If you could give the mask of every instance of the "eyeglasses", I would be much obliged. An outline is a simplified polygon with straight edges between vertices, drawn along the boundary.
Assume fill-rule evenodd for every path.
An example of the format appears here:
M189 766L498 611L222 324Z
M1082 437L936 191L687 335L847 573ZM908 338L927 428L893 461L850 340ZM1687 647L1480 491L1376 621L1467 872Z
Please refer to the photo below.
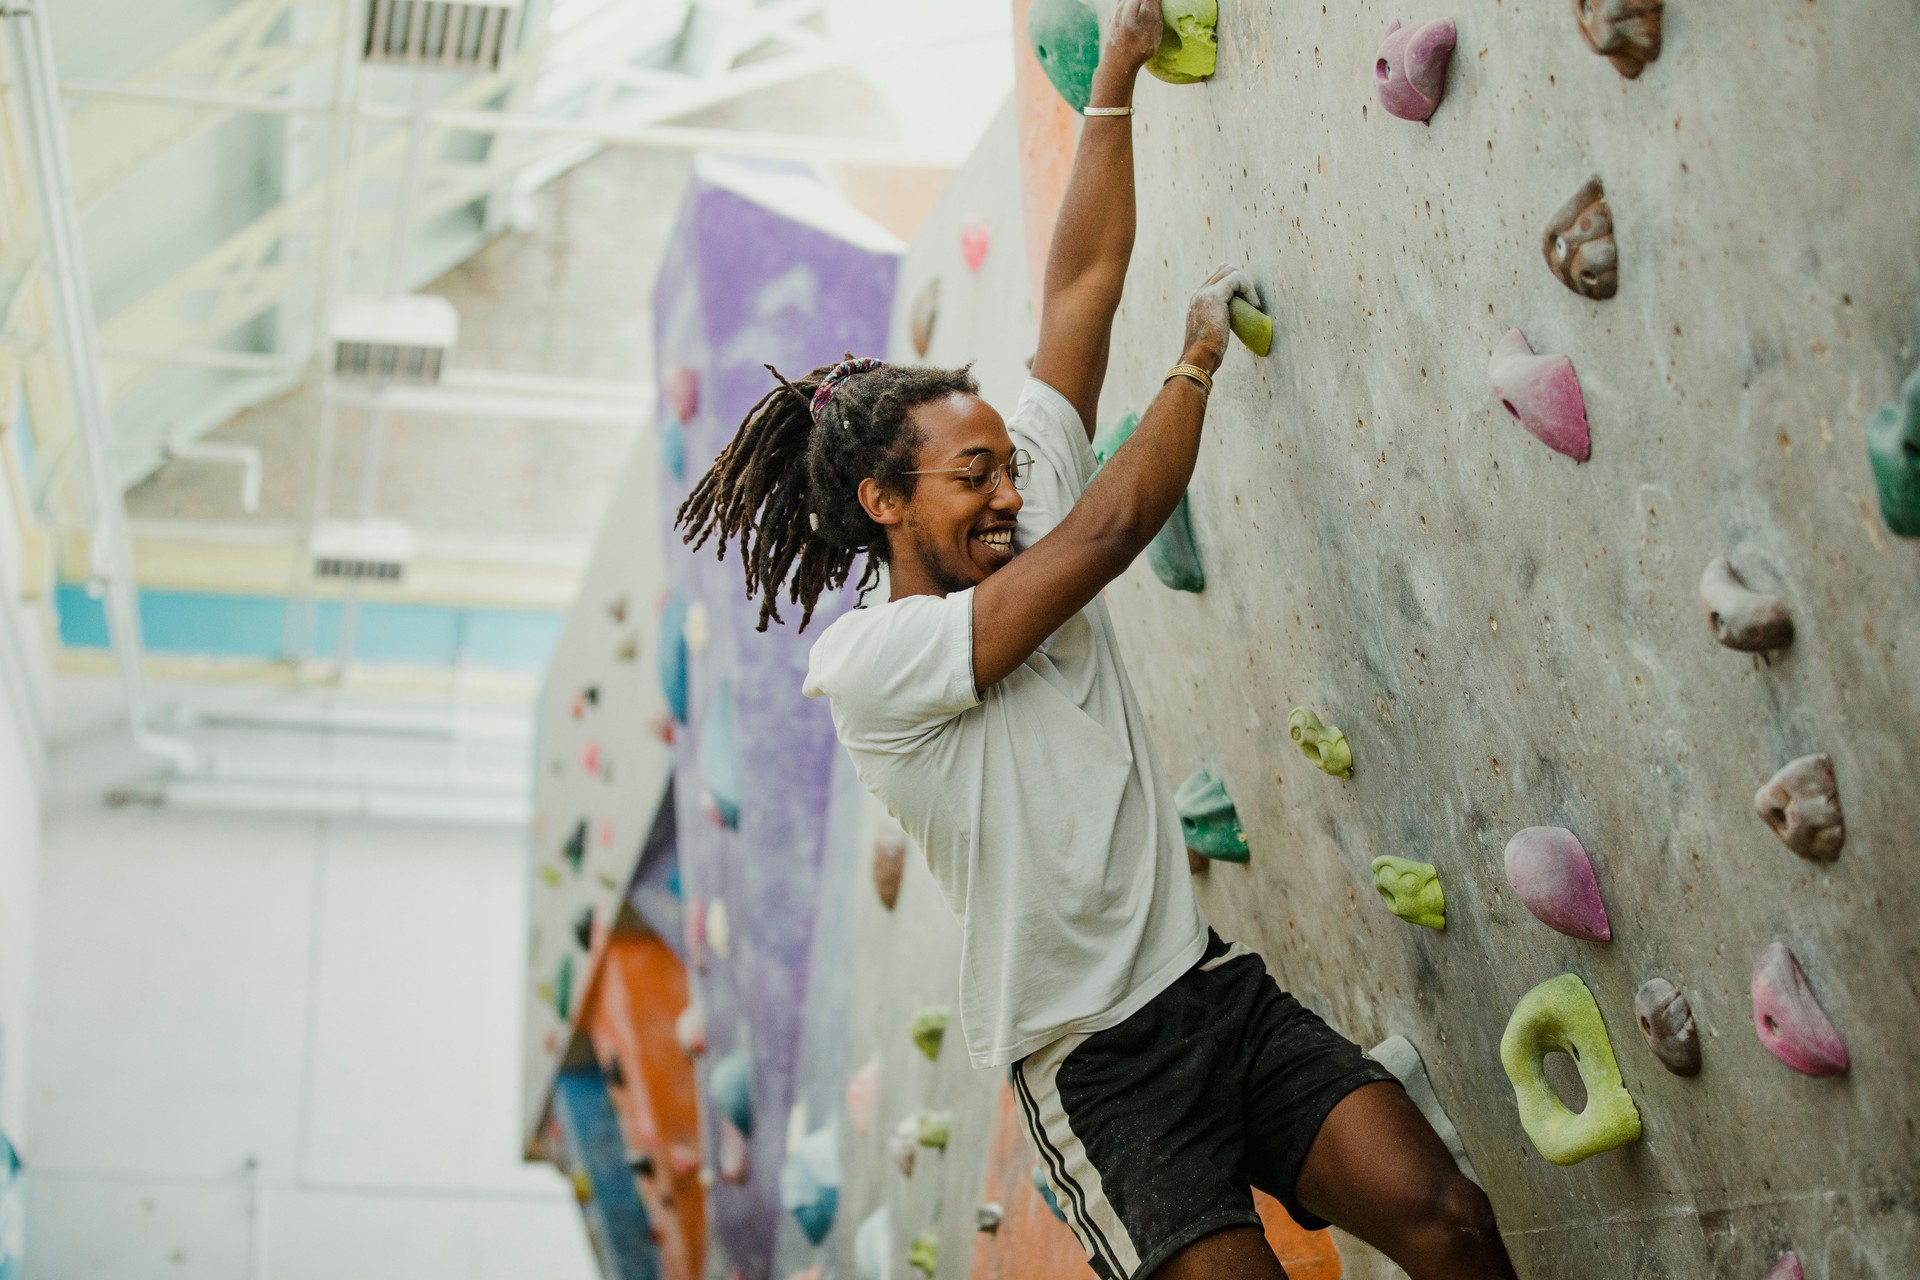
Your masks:
M983 496L990 495L996 490L1003 473L1010 479L1016 491L1022 489L1032 465L1032 457L1026 449L1015 450L1006 463L996 464L990 454L977 454L968 466L951 468L907 471L906 475L952 474L962 476L975 491Z

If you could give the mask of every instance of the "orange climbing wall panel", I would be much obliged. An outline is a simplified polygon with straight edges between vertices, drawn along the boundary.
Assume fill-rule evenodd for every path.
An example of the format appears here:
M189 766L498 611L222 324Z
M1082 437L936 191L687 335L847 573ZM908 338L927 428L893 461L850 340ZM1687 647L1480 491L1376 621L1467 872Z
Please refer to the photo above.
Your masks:
M976 1241L971 1280L1083 1280L1091 1271L1071 1230L1053 1214L1032 1184L1033 1151L1020 1118L1012 1089L1004 1085L981 1202L999 1202L1006 1212L997 1234L980 1233ZM1298 1227L1276 1201L1256 1191L1255 1198L1269 1242L1291 1280L1340 1280L1342 1263L1329 1231L1310 1232Z
M608 1089L630 1149L652 1155L656 1173L638 1184L660 1247L664 1275L670 1280L697 1280L703 1273L705 1245L705 1195L695 1173L675 1174L669 1153L677 1144L697 1153L700 1149L694 1066L678 1048L673 1021L688 1002L686 974L677 956L652 933L619 933L609 938L588 1006L580 1017L602 1067L617 1058L626 1084Z
M1040 304L1047 251L1067 184L1077 137L1077 114L1050 84L1025 35L1031 0L1012 0L1014 32L1015 88L1019 131L1019 154L1027 259L1036 314Z

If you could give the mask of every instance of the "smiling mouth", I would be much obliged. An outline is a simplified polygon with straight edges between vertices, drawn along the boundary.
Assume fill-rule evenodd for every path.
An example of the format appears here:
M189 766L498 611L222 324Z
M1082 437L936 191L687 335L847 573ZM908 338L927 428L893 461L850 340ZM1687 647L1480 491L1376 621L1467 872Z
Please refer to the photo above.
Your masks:
M999 554L1010 554L1012 549L1011 541L1013 531L1010 526L981 532L975 535L977 541Z

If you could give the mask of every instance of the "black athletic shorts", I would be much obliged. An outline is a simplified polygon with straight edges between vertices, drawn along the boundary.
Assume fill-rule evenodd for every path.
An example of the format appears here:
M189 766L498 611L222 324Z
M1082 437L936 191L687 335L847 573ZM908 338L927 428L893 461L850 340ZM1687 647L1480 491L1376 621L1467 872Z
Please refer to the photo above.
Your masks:
M1096 1033L1069 1035L1014 1063L1009 1071L1031 1139L1059 1205L1099 1278L1121 1280L1148 1275L1184 1246L1224 1228L1261 1225L1249 1187L1271 1194L1305 1228L1328 1225L1300 1206L1294 1188L1309 1148L1330 1110L1354 1088L1396 1077L1277 986L1257 954L1210 933L1208 949L1196 965L1122 1024Z

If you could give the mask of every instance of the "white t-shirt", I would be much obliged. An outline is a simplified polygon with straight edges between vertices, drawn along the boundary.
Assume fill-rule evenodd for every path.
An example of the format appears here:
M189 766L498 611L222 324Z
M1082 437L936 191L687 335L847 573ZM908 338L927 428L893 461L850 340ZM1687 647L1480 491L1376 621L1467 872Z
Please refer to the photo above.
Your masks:
M972 589L941 597L924 595L858 608L837 619L814 643L804 692L829 698L836 732L866 784L920 845L964 932L959 1012L971 1059L979 1068L1008 1064L1066 1034L1104 1029L1121 1023L1196 963L1206 944L1206 925L1194 898L1172 790L1150 743L1146 721L1125 674L1104 600L1097 598L1061 627L1015 671L978 696L972 670ZM1096 465L1075 409L1053 388L1030 378L1008 425L1015 447L1029 450L1035 462L1016 524L1015 545L1024 549L1056 526L1082 492Z

